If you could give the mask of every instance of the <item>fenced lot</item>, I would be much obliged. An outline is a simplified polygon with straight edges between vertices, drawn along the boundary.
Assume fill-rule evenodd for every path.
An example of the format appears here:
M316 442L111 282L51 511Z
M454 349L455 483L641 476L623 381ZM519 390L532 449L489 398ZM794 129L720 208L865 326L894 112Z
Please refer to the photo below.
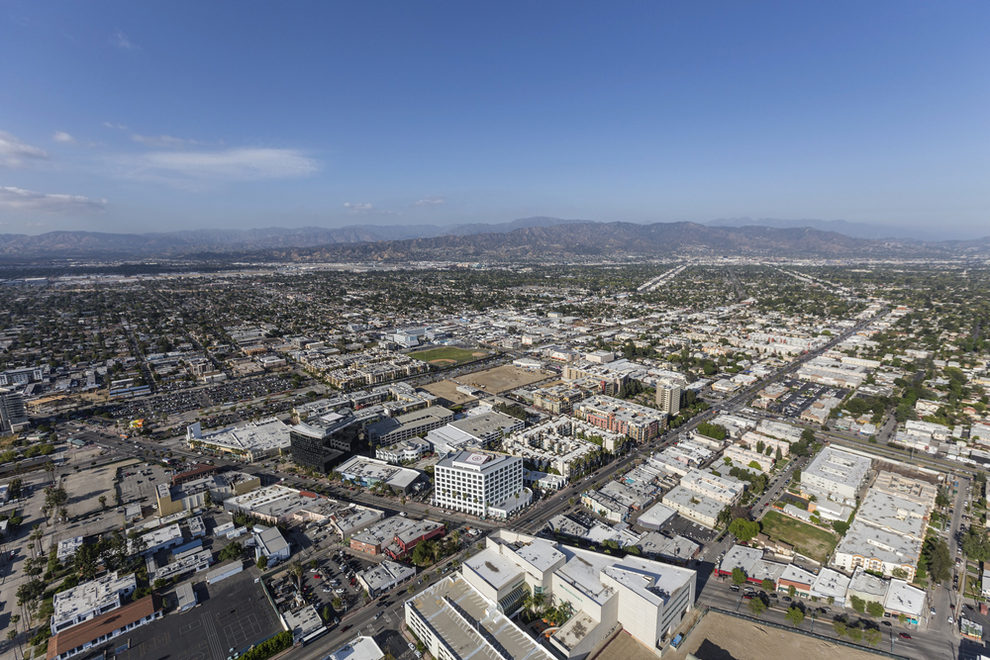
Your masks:
M786 516L774 510L769 510L761 520L762 531L773 539L791 544L797 552L823 563L838 541L837 535Z

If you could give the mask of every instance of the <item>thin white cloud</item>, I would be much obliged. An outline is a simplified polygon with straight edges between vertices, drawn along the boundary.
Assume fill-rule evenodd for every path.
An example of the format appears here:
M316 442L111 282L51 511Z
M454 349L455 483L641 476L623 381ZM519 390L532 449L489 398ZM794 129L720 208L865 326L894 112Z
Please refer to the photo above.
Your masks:
M319 162L294 149L262 148L234 148L225 150L203 151L155 151L135 156L123 156L120 162L128 176L177 183L181 185L198 184L205 180L222 181L248 181L302 177L316 172L319 168Z
M105 121L101 124L106 128L120 130L124 131L128 130L128 126L118 123L111 122Z
M107 199L94 199L77 195L43 193L10 186L0 186L0 210L32 212L59 213L65 214L72 213L95 213L105 210Z
M14 136L4 131L0 131L0 167L4 167L15 168L24 166L28 162L35 160L47 159L48 155L44 150L25 143Z
M375 210L373 204L366 202L344 202L343 206L353 213L368 213Z
M151 136L133 133L131 136L132 141L152 147L166 147L173 148L203 144L196 140L165 135Z
M111 43L119 48L123 50L135 50L137 47L124 32L118 29L111 37Z
M75 143L76 141L74 137L66 132L62 131L57 131L53 134L52 138L55 142L64 143Z
M414 202L414 206L421 207L430 207L443 205L446 203L446 199L444 197L436 196L431 196L418 200Z

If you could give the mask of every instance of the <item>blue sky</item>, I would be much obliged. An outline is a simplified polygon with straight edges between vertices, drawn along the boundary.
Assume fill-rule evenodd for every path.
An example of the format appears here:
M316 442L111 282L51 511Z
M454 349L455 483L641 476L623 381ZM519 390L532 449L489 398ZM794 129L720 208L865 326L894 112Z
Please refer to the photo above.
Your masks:
M747 217L836 219L911 227L943 227L948 232L990 234L990 3L982 2L407 2L3 2L0 13L0 232L36 233L58 229L141 231L218 227L497 222L535 215L644 222Z

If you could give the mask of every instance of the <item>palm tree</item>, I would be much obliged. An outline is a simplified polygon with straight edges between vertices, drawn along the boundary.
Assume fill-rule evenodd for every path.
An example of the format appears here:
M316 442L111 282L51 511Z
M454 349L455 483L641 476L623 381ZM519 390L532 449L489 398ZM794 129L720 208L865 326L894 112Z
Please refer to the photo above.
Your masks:
M295 560L290 566L289 570L290 574L296 578L297 585L297 589L301 589L301 580L304 572L302 564Z

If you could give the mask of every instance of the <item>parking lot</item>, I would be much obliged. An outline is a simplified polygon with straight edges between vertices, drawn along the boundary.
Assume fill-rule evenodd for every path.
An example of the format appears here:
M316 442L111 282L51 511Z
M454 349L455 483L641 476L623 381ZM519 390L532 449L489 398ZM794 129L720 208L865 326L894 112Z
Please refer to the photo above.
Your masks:
M767 407L768 412L791 418L797 418L817 399L823 396L831 396L841 399L845 397L849 390L841 388L807 382L795 379L788 379L781 383L791 390L777 400L770 403Z
M672 517L660 530L669 535L680 535L704 546L709 544L717 537L717 533L713 530L696 523L690 521L677 514Z
M114 418L141 418L154 416L179 414L233 402L241 402L275 393L285 392L292 389L292 382L288 377L281 375L266 375L261 377L241 379L195 389L161 393L138 399L111 404L107 409Z
M373 562L357 558L337 547L333 552L325 556L304 562L305 571L301 580L303 593L298 593L295 576L286 571L279 574L268 581L268 586L277 606L280 610L295 609L303 602L314 605L321 613L325 607L329 607L338 619L344 612L364 603L363 589L356 579L356 574L373 564ZM332 606L336 598L340 599L339 608Z
M201 604L186 613L169 615L152 625L141 627L128 632L131 648L116 655L127 660L158 660L162 658L205 660L228 657L232 652L242 652L248 647L281 631L282 627L262 591L260 584L254 582L256 571L246 570L208 587L203 581L193 586Z
M114 482L118 468L124 470L133 468L139 461L133 460L127 460L93 468L83 469L77 472L73 471L67 471L62 478L62 485L65 489L68 496L67 511L70 519L82 517L99 511L103 508L98 498L103 495L106 499L106 506L111 507L115 506L114 495Z
M170 471L157 464L138 464L130 467L121 469L121 479L119 483L122 505L139 502L144 505L154 506L156 502L155 484L170 482ZM107 492L113 493L112 488Z

